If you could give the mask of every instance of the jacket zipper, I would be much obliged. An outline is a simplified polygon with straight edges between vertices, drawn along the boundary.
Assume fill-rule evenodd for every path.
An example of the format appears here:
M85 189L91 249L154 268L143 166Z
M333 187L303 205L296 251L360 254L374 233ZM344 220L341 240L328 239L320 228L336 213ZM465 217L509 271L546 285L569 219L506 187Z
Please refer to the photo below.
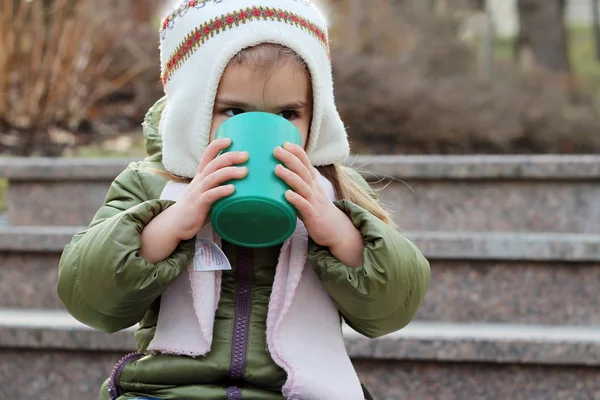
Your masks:
M252 267L253 249L239 247L238 265L236 273L237 286L236 293L236 301L234 321L229 376L230 380L238 383L243 380L246 361L248 342L248 338L251 309ZM241 389L237 386L232 386L227 389L227 400L242 400Z
M126 365L134 361L141 359L145 354L138 352L133 352L126 355L120 359L114 367L110 375L108 384L108 388L109 396L110 400L116 400L121 394L120 387L119 387L121 375Z

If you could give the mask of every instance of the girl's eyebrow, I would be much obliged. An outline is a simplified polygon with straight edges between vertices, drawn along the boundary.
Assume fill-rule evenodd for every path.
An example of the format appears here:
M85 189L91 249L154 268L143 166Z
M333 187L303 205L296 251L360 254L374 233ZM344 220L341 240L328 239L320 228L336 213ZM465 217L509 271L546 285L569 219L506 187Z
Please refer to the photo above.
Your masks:
M248 109L256 108L249 104L235 100L223 98L217 98L216 101L217 103L229 106L233 108ZM307 106L307 102L302 100L297 100L292 102L280 105L276 107L272 107L275 109L282 110L293 110L303 108Z

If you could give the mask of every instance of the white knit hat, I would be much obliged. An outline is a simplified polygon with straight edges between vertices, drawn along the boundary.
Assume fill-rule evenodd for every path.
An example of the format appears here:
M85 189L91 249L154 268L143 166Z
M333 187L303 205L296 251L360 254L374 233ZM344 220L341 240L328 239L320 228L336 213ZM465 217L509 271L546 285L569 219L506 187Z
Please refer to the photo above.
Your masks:
M307 0L186 0L165 18L161 27L161 58L162 76L167 102L161 121L160 130L163 137L163 164L170 173L185 177L192 177L196 174L200 159L208 144L215 98L222 74L229 61L242 49L264 43L274 43L286 46L295 51L306 62L311 75L314 100L313 120L306 150L314 166L326 165L344 161L349 153L349 145L344 126L335 105L326 21L318 9Z

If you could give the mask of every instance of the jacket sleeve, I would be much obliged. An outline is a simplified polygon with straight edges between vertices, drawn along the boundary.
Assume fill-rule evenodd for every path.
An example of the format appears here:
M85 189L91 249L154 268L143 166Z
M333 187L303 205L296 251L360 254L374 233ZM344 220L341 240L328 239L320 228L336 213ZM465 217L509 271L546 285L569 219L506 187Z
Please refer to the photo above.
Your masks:
M132 164L112 182L103 206L96 214L88 229L74 236L70 244L66 246L59 263L58 294L66 309L80 322L105 332L116 332L138 323L154 300L160 296L172 281L182 273L194 255L193 241L182 242L169 258L157 264L148 263L140 257L141 233L145 226L157 215L174 202L148 198L137 171L136 164Z
M352 220L354 225L362 234L364 240L363 265L358 268L351 268L338 261L328 249L312 243L309 258L326 289L335 302L348 325L358 332L370 338L376 338L399 330L407 325L415 315L426 292L430 281L430 267L428 262L419 250L396 230L357 205L342 199L334 204ZM346 171L349 177L376 197L373 191L359 174L353 171Z

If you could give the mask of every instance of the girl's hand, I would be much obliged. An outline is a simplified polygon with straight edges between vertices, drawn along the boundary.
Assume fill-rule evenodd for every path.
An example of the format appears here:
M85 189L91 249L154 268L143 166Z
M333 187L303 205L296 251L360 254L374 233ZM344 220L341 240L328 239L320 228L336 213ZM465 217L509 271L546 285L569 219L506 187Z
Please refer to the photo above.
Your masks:
M311 238L319 245L332 248L338 246L344 239L345 233L343 228L349 225L351 229L356 230L346 215L333 204L316 179L316 175L306 153L302 147L294 144L287 143L282 147L278 147L273 154L286 166L278 165L275 170L276 175L287 183L292 190L286 191L286 199L298 209L300 216Z
M181 198L177 203L165 211L169 213L170 232L179 240L188 240L198 233L203 226L208 223L210 210L213 203L222 198L231 195L235 190L232 184L220 186L224 182L234 179L244 178L248 172L246 167L237 167L236 164L242 164L248 160L248 152L231 152L218 155L220 151L228 148L231 144L231 139L218 139L208 145L201 160L197 173Z

